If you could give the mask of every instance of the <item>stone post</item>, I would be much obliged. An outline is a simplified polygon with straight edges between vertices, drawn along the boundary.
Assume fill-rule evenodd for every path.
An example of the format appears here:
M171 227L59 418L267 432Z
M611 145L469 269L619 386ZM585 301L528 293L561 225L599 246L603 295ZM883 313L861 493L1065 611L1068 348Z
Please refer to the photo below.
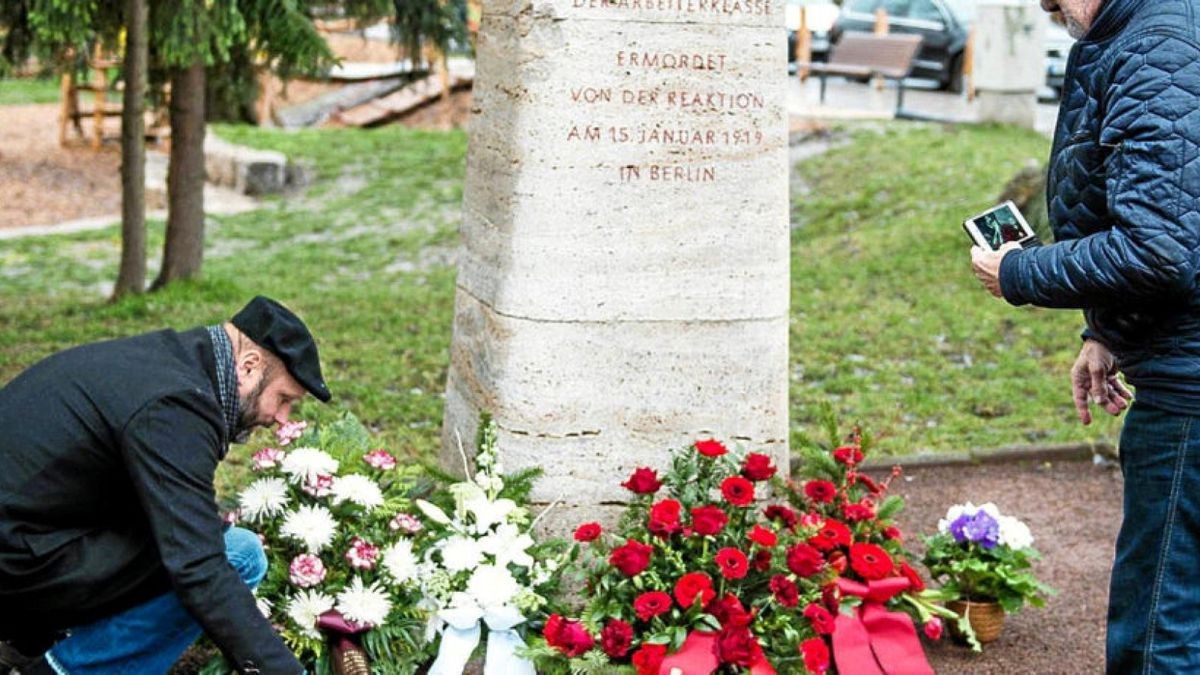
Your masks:
M470 445L480 410L493 414L504 471L539 465L547 471L533 498L543 504L563 497L560 524L618 501L627 497L619 484L637 465L664 466L668 450L710 436L770 454L787 468L789 252L786 94L787 71L783 0L498 0L484 4L478 47L442 458L449 468L459 467L455 431Z
M980 0L977 11L977 26L973 76L975 80L981 121L1008 123L1034 128L1036 121L1037 91L1045 83L1045 18L1037 0Z

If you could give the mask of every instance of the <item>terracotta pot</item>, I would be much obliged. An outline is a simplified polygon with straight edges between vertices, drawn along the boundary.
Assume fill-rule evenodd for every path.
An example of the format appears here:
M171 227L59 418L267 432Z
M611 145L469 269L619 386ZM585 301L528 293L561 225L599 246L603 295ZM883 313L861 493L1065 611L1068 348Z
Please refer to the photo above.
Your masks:
M961 616L966 617L978 640L982 644L993 642L1000 637L1006 612L998 602L954 601L947 604L948 608ZM961 639L955 623L950 623L951 632Z

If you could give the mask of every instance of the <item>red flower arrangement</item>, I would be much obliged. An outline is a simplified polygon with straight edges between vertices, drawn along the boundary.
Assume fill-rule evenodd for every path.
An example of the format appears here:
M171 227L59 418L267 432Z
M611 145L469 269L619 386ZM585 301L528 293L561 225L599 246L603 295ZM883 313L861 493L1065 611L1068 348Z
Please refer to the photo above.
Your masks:
M756 486L773 480L782 488L779 471L767 454L754 453L741 457L716 440L704 440L672 454L670 469L661 472L638 467L622 485L631 492L631 503L616 529L582 526L575 533L576 546L567 565L585 573L585 605L577 621L553 614L543 633L544 642L531 648L539 673L598 672L608 666L631 667L639 675L656 675L671 671L770 674L780 672L826 673L831 669L829 641L840 607L841 597L829 590L837 574L813 541L849 543L850 530L822 532L826 522L816 517L805 523L791 507L777 503L758 509L754 503Z

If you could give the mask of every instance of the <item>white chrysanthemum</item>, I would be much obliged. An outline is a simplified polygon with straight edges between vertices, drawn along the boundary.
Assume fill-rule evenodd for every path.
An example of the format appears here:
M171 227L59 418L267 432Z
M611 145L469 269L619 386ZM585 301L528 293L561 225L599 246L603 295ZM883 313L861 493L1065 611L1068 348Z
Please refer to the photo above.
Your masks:
M443 566L452 573L473 569L483 560L483 552L478 541L472 538L456 535L445 540L441 547L442 559Z
M326 453L316 448L302 447L291 451L281 462L281 470L290 477L291 482L299 484L315 482L320 475L330 476L336 474L339 465L338 461Z
M331 513L322 506L301 506L295 511L287 515L281 528L283 535L302 542L309 553L317 553L329 544L335 536L337 524Z
M384 504L384 497L377 483L369 477L358 474L352 474L346 476L335 478L332 487L333 503L338 504L349 501L369 509L375 508Z
M397 584L403 584L416 577L418 570L418 558L414 555L412 540L402 539L385 549L383 553L383 565L385 569Z
M241 513L244 517L253 522L260 522L265 519L281 514L289 503L289 497L287 485L283 479L276 477L258 479L251 484L240 494L239 501Z
M1024 549L1032 546L1034 540L1031 532L1027 525L1015 517L1001 515L998 519L999 531L999 544L1006 545L1015 550Z
M316 623L321 614L334 608L334 600L329 596L316 590L307 590L297 594L288 605L286 612L288 616L297 626L302 634L313 639L321 639L316 627Z
M363 584L361 577L356 577L343 591L338 594L336 608L345 618L357 623L370 625L374 627L382 626L391 610L391 602L387 593L376 581L368 586Z
M520 585L507 568L493 565L482 565L475 570L468 582L466 591L475 601L478 605L485 608L509 604L521 589Z

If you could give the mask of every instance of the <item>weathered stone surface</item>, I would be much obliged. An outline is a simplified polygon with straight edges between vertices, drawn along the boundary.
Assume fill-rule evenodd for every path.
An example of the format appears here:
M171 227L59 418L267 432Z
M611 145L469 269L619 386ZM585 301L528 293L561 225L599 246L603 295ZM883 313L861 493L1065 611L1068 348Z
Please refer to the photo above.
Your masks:
M1044 56L1045 19L1036 0L981 0L977 10L977 38L974 71L981 121L1018 124L1030 128L1035 126L1037 109L1036 92L1043 84L1045 75Z
M223 140L209 132L205 139L205 166L208 182L229 188L241 194L252 195L276 194L307 179L307 173L302 168L290 166L287 157L281 152L250 148L233 144Z
M479 411L490 411L498 423L500 452L507 471L537 464L548 471L534 498L545 503L563 496L571 509L624 500L619 483L637 465L663 466L669 450L709 435L772 454L787 466L787 349L789 264L785 33L781 0L501 0L486 5L479 41L452 352L444 433L447 465L455 467L454 431L472 439Z

